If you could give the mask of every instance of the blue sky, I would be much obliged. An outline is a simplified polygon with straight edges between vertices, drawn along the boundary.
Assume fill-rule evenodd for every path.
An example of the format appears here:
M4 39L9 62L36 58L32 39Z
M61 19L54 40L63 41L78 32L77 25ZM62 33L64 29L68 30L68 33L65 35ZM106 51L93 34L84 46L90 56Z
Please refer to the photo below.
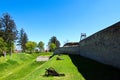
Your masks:
M42 41L47 45L49 40L52 36L56 36L57 38L61 43L61 45L63 45L65 41L69 40L71 42L76 42L80 40L80 34L82 33L86 33L88 37L89 36L96 32L109 26L119 21L120 21L120 0L0 0L0 15L2 16L3 13L7 12L11 15L15 22L17 26L18 31L19 30L23 27L25 31L28 35L29 40L37 42Z

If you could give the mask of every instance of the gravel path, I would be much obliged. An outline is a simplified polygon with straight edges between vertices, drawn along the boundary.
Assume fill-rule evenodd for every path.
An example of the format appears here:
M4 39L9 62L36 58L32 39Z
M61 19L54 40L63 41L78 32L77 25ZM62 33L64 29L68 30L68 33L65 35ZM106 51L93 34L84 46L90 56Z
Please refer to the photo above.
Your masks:
M36 59L36 61L48 61L49 60L49 56L38 56Z

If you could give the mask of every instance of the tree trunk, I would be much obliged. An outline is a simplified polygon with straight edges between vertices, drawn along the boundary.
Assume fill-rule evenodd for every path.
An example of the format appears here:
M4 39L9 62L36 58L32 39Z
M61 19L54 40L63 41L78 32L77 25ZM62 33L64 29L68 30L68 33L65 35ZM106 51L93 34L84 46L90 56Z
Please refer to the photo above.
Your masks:
M6 57L6 51L3 51L4 57Z
M12 48L11 46L10 52L10 56L12 56Z

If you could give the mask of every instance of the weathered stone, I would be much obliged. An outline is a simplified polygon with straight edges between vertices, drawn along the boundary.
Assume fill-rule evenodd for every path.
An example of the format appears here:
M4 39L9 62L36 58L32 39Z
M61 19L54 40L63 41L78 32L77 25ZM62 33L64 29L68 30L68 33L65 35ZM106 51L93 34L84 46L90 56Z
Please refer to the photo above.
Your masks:
M48 61L49 59L49 57L47 56L38 56L36 59L37 62L42 61Z
M112 65L112 66L120 68L120 61L119 63L120 59L120 22L117 23L111 26L96 33L88 37L81 41L80 40L79 46L75 47L77 46L69 47L63 47L56 50L55 49L54 55L56 54L65 53L72 54L76 54L84 56L95 60L105 64Z

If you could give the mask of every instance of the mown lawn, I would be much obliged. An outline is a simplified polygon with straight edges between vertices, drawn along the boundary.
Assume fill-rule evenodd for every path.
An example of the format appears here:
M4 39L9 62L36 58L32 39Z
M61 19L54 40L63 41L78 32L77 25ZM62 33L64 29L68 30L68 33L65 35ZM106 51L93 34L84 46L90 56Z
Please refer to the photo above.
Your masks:
M84 80L83 76L79 73L77 69L72 62L68 55L63 55L59 57L63 59L64 60L56 60L56 57L58 56L55 56L48 61L46 62L37 62L35 61L37 56L43 55L46 56L50 56L51 54L52 53L48 53L32 54L33 55L23 53L21 54L15 54L11 56L13 57L7 56L7 58L6 59L2 57L0 59L0 80ZM66 75L65 76L59 77L46 77L44 76L45 72L45 69L51 67L53 67L58 73L62 73Z
M22 78L23 77L24 77L35 69L37 68L35 67L37 67L44 63L45 62L37 62L35 61L37 56L41 55L43 54L38 53L40 54L34 54L36 53L32 54L20 53L18 54L13 54L10 58L10 56L5 57L7 58L1 57L0 58L0 80L21 80ZM48 57L48 52L47 55ZM49 55L51 54L50 52Z
M99 63L93 60L91 60L87 58L82 57L78 55L63 55L59 56L57 55L53 57L48 61L46 62L44 61L40 62L36 62L36 58L41 55L44 56L49 56L53 53L46 53L32 54L28 54L22 53L20 54L13 54L12 57L8 56L6 58L2 57L0 57L0 80L120 80L120 69L117 69L113 67ZM65 74L65 76L59 76L61 77L53 76L55 77L51 76L48 77L44 76L46 70L44 70L50 67L53 67L57 72L61 74ZM56 60L57 57L61 58L63 60Z
M37 80L85 80L83 76L79 73L77 69L72 62L69 56L67 55L63 55L59 57L64 60L56 60L56 57L58 56L55 56L47 62L40 66L35 70L29 74L27 75L28 76L23 79L25 80L34 80L32 79ZM58 77L54 77L50 76L51 77L46 77L44 76L45 72L45 68L46 69L50 67L52 67L59 73L65 74L65 76Z

